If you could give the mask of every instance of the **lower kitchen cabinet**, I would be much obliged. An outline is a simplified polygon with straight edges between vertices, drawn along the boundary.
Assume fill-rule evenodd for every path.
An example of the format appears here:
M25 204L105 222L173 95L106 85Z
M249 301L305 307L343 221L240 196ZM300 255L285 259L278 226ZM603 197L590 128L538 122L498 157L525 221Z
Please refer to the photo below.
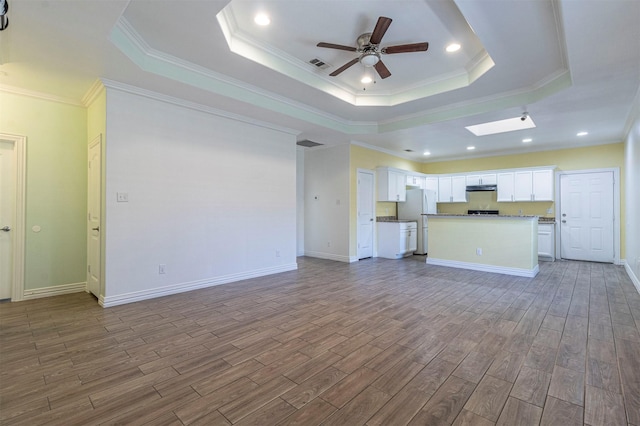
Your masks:
M540 223L538 226L538 256L545 260L555 260L555 224L544 224Z
M417 222L377 222L378 248L378 256L383 258L396 259L411 255L417 248Z

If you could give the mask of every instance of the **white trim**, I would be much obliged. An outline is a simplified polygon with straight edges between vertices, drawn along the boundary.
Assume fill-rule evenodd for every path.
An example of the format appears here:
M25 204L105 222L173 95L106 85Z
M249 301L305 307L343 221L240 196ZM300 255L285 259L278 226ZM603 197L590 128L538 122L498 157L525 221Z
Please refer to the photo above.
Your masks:
M613 237L614 251L613 264L622 265L620 256L621 254L621 218L620 207L621 199L620 170L618 166L611 168L589 169L580 170L560 171L555 172L555 215L556 219L561 218L561 202L560 181L561 175L583 174L609 172L613 172L613 192L614 222ZM556 259L562 259L562 254L559 224L556 224Z
M26 136L15 135L0 133L0 139L13 142L15 151L14 153L15 193L15 220L13 232L13 248L12 246L13 260L12 286L11 297L11 301L19 301L24 299L23 291L24 287L25 251L25 227L26 197Z
M40 298L56 296L66 294L81 292L86 292L86 282L79 282L81 283L76 283L32 289L24 290L24 300L27 300Z
M426 263L430 265L444 266L448 267L474 270L479 271L526 277L533 278L539 273L539 266L537 263L533 269L528 269L505 267L483 264L472 263L427 257Z
M297 263L292 263L275 267L267 268L205 279L201 280L174 284L157 288L118 295L112 296L105 296L101 295L99 298L99 304L105 308L164 296L210 287L273 274L295 270L297 269Z
M622 262L626 271L628 275L635 287L638 292L639 294L640 292L640 278L636 276L633 270L625 260L622 260Z
M0 85L0 92L3 92L18 95L49 101L76 106L83 107L83 103L77 100L54 95L48 93L38 92L12 86L4 85Z
M96 79L92 85L87 91L83 97L81 102L83 106L87 107L92 104L95 100L105 89L105 87L100 79Z
M305 251L304 256L323 259L338 261L343 262L350 263L358 261L357 256L346 256L323 252L309 251Z

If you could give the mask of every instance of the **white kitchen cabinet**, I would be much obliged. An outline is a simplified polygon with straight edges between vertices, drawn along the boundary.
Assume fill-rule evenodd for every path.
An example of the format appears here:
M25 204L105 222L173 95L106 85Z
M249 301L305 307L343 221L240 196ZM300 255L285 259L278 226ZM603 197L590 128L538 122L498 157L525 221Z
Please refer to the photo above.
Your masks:
M514 201L514 172L505 172L503 173L497 173L497 202L509 202Z
M546 224L538 223L538 256L553 261L555 258L555 224Z
M406 185L408 186L417 187L421 189L424 189L424 177L420 176L411 175L407 175L406 178Z
M497 182L497 176L494 172L489 174L475 174L466 176L466 186L489 185L495 185Z
M377 222L378 240L378 256L383 258L396 259L411 255L417 248L417 222Z
M436 198L437 200L438 186L438 177L433 177L429 176L425 178L425 184L424 189L429 190L436 192Z
M386 168L377 168L377 201L381 201L402 202L406 201L406 174L398 170Z
M467 202L466 183L466 176L462 175L456 175L452 176L442 176L438 178L438 202L442 203L461 202Z
M497 173L497 202L520 201L553 201L553 169L544 169L542 170L520 170L513 172Z

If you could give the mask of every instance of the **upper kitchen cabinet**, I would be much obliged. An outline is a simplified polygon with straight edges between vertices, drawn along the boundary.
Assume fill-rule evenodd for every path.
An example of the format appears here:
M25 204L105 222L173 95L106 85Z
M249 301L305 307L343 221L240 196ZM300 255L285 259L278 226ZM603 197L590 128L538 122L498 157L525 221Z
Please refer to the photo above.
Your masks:
M425 184L424 189L434 191L436 194L436 200L438 200L439 187L438 189L439 180L437 176L427 176L425 179Z
M424 189L424 182L425 178L422 176L411 175L407 175L406 178L406 186L419 187L417 188Z
M497 202L512 201L553 201L553 175L554 177L553 169L543 169L539 170L520 170L512 172L498 173L497 180L497 187L498 191L497 198Z
M406 174L399 170L382 167L376 168L377 176L377 201L406 202Z
M494 172L489 174L475 174L466 176L466 186L491 185L496 185L497 181L497 176Z
M466 176L462 175L456 175L452 176L440 176L438 179L438 202L442 203L461 202L467 202L466 181Z

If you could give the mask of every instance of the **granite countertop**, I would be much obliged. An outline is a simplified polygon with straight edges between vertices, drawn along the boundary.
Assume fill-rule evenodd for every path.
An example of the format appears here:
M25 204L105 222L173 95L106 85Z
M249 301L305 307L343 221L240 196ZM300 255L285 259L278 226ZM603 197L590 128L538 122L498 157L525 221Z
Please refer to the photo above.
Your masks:
M539 217L539 223L544 223L553 224L556 222L555 217Z
M418 222L415 220L408 220L398 219L394 217L376 217L376 222L398 223L403 223Z
M422 214L431 217L449 217L470 218L493 219L529 219L529 220L538 218L538 216L530 215L495 215L473 214L449 214L444 213L440 214Z

